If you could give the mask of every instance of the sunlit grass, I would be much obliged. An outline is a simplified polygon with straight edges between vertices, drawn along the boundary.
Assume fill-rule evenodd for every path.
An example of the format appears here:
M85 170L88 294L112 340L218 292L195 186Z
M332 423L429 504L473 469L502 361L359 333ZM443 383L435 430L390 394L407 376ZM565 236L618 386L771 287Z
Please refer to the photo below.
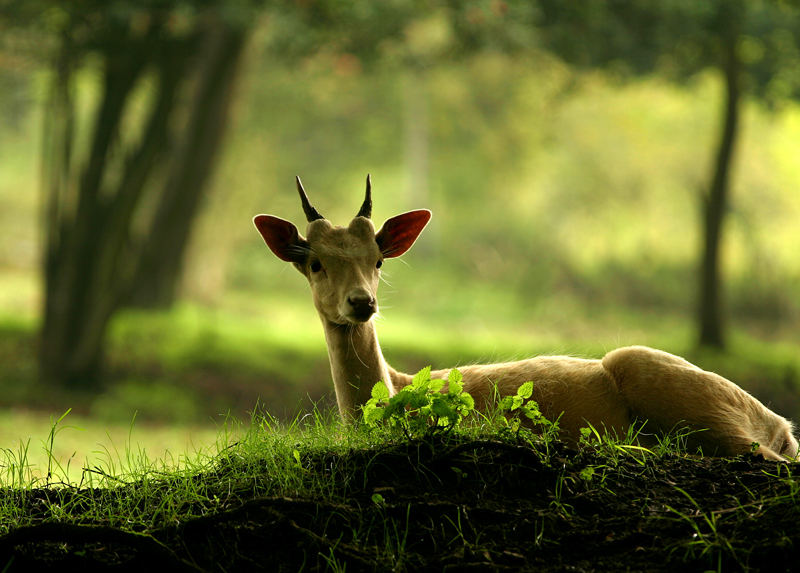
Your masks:
M80 431L70 425L69 415L48 419L32 416L6 416L3 420L4 436L16 434L27 426L40 434L0 451L0 486L10 486L0 500L0 533L40 519L62 521L96 521L128 530L163 526L208 513L235 507L247 498L273 495L304 496L310 498L329 497L336 482L346 478L346 468L332 467L337 477L305 471L302 460L309 455L341 455L354 449L368 449L385 440L385 435L359 427L343 428L335 413L317 411L284 424L267 414L256 414L246 423L229 420L215 428L174 428L167 430L116 426L101 427L89 421ZM47 499L37 502L34 490L48 487ZM75 438L75 431L85 432L85 439ZM5 426L17 422L17 431ZM76 417L71 424L88 421ZM205 442L203 447L195 447L197 441Z
M40 284L35 273L28 271L8 269L0 269L0 316L4 322L11 320L18 322L32 323L40 309Z
M217 423L211 421L203 425L159 425L136 423L134 419L127 423L110 423L65 412L49 414L22 410L8 410L0 412L0 485L19 485L23 483L46 483L50 472L50 482L80 483L88 478L83 469L115 475L124 475L145 466L179 467L183 461L212 451L224 425L224 417Z

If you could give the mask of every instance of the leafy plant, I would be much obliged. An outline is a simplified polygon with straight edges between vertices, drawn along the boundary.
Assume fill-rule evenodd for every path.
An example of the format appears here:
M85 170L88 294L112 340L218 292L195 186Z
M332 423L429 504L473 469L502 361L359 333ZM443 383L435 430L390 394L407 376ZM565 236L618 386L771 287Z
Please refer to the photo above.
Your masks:
M409 438L418 438L444 431L449 431L458 426L465 417L474 411L474 401L471 395L463 390L462 375L457 369L452 369L447 377L447 391L444 391L445 381L440 379L431 379L431 369L429 365L417 373L413 378L411 383L392 397L384 382L377 382L372 389L370 400L363 406L364 419L366 424L373 427L384 425L400 430Z
M558 420L550 421L542 414L536 401L531 398L533 393L533 381L528 381L521 385L517 390L516 394L504 396L499 402L498 409L503 416L501 423L505 425L504 429L518 435L522 427L521 415L530 420L531 424L541 430L543 435L555 437L558 431Z

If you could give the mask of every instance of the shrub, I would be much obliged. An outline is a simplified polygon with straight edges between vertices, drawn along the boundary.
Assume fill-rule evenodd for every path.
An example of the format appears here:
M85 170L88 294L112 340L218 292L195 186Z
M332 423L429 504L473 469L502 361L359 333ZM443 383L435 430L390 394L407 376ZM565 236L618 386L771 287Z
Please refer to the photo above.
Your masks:
M456 368L449 372L447 392L442 392L446 381L430 378L431 370L430 366L419 371L413 378L411 383L392 397L384 382L379 382L372 388L371 399L363 406L364 420L368 426L386 425L401 431L409 438L419 438L442 432L448 432L458 426L465 417L474 411L474 401L471 395L463 390L462 375Z

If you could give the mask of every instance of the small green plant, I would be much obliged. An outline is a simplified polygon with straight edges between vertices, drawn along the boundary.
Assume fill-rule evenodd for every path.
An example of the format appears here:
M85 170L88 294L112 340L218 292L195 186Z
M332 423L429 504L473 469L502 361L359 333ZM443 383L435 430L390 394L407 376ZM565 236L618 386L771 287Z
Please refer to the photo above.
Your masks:
M550 507L565 517L571 517L575 512L573 505L568 504L563 501L564 485L574 483L574 478L567 476L565 471L562 469L556 480L553 497L550 503Z
M373 427L384 425L401 430L409 438L417 438L444 431L449 431L458 426L465 417L474 411L474 401L471 395L463 390L462 375L456 368L449 372L447 392L443 392L445 380L431 379L431 367L426 367L418 372L413 378L411 383L391 397L388 388L382 381L373 386L370 400L363 407L365 424Z
M597 472L598 466L586 466L581 470L579 474L580 478L586 482L591 482Z
M690 440L694 434L699 434L708 430L706 429L694 429L678 424L669 431L664 433L659 433L654 436L657 443L654 449L654 451L658 457L662 457L667 454L680 455L685 455L690 452Z
M693 532L692 539L684 544L687 555L707 557L714 566L716 572L723 571L723 557L729 557L741 567L739 558L731 540L722 533L719 528L721 511L713 511L705 512L694 498L686 491L674 485L673 488L687 498L695 508L695 512L691 514L684 513L667 504L665 508L677 515L679 519L686 522L691 528Z
M584 448L588 448L604 454L614 465L619 463L621 455L626 455L640 465L645 466L647 457L655 455L653 451L638 444L638 438L644 425L631 425L624 436L618 436L613 432L601 432L589 423L588 426L580 429L581 435L578 443Z
M542 414L536 401L531 398L533 393L533 381L528 381L521 385L517 390L516 394L504 396L499 402L498 409L503 416L499 420L505 426L501 429L518 436L522 426L522 416L528 419L533 427L539 429L544 437L556 437L558 432L558 420L550 421Z

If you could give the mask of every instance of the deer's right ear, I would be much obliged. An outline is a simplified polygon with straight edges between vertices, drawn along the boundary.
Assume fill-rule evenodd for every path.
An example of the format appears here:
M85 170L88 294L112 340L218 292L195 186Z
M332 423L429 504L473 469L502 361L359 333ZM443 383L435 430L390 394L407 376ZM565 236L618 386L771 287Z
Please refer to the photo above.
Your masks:
M309 249L309 243L301 237L296 227L290 222L274 216L261 214L254 217L253 222L271 251L280 259L289 262L301 264L306 260Z
M410 249L432 216L430 211L424 209L407 212L387 220L376 235L376 241L384 257L398 257Z

